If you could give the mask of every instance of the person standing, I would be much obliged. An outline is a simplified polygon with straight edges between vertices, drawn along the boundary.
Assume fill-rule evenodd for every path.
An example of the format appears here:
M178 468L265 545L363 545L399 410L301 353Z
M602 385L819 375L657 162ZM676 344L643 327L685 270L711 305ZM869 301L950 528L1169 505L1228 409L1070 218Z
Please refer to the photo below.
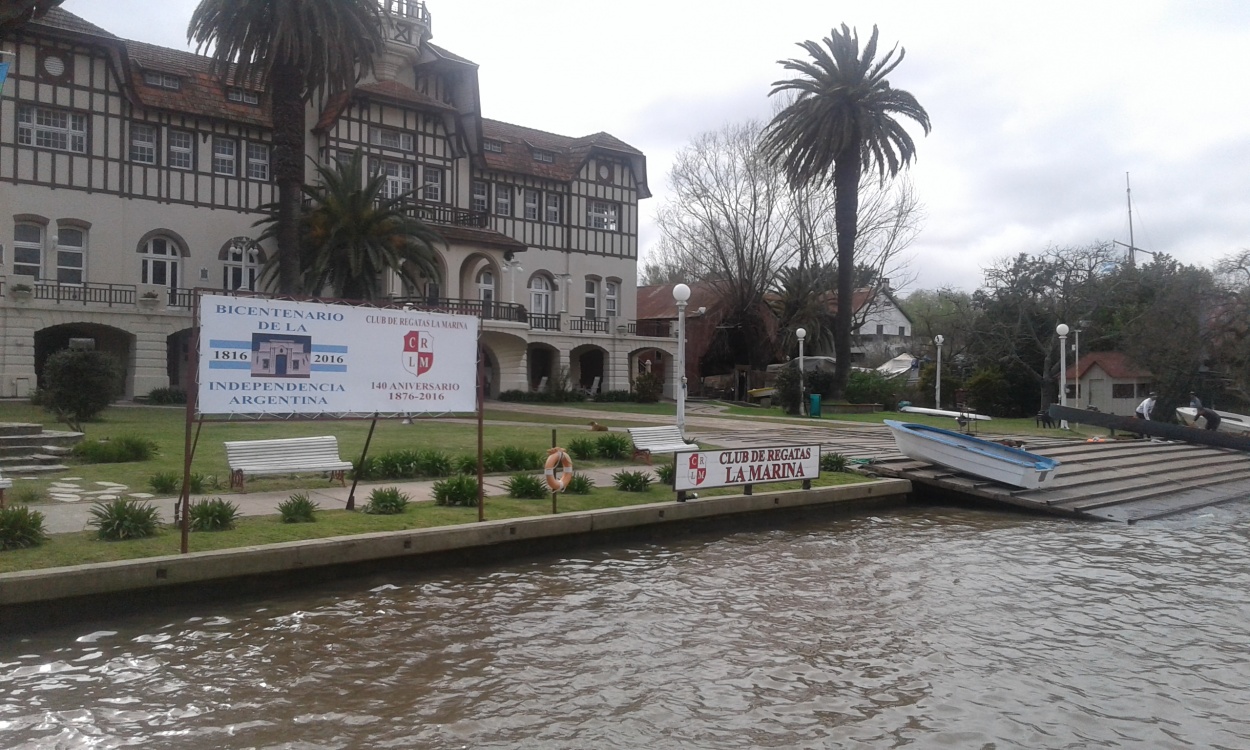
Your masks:
M1199 411L1203 410L1203 404L1195 392L1191 391L1189 394L1190 401L1189 402L1189 407Z
M1149 421L1151 418L1151 413L1154 407L1157 394L1153 390L1138 406L1135 413L1137 418Z

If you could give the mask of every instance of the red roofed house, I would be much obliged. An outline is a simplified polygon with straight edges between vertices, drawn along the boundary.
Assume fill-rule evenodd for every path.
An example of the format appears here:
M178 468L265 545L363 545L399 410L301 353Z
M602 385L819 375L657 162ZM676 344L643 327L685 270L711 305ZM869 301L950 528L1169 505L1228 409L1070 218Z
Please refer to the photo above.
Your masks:
M258 271L273 248L256 240L261 206L277 198L271 172L272 124L268 93L235 81L220 82L206 56L122 39L61 8L40 18L0 30L0 47L13 54L0 105L0 396L24 396L35 386L43 360L73 339L88 339L126 364L126 396L144 395L156 387L186 385L195 288L256 291ZM387 279L392 302L481 316L492 396L505 389L528 389L563 370L583 386L625 390L643 351L671 357L676 343L634 323L640 200L650 197L644 154L607 133L568 137L482 117L477 65L431 43L431 17L424 1L378 0L385 12L387 43L373 74L350 93L315 98L308 108L308 174L362 148L372 169L386 174L389 195L413 192L412 210L447 238L438 258L441 274L412 289ZM161 303L149 310L141 296L157 291ZM163 4L150 0L151 13L163 12Z
M1065 379L1069 403L1081 408L1091 406L1103 412L1132 417L1137 406L1153 388L1153 376L1149 371L1134 364L1125 354L1118 352L1094 352L1082 355L1074 365L1070 365Z

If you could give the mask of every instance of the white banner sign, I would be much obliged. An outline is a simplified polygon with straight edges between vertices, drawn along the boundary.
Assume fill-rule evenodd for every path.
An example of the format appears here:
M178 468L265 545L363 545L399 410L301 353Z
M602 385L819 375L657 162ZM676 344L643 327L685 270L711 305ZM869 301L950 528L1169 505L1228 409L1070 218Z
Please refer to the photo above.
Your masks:
M820 445L812 445L737 449L713 451L676 452L675 490L683 490L773 482L816 479L820 471Z
M477 317L402 310L203 294L200 299L199 414L267 414L472 412L476 410L476 357L480 321Z

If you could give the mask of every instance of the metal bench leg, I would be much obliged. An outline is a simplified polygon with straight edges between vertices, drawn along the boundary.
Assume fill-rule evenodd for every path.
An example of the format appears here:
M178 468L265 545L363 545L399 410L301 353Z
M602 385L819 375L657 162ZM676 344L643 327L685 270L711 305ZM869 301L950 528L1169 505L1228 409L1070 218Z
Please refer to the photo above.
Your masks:
M342 470L338 470L330 472L330 481L334 481L336 479L340 482L341 486L345 486L345 472Z
M633 454L632 459L635 460L642 458L648 466L652 464L651 454L649 450L646 450L635 448Z
M244 487L244 472L241 470L233 470L231 473L230 485L232 489L238 489L242 491Z

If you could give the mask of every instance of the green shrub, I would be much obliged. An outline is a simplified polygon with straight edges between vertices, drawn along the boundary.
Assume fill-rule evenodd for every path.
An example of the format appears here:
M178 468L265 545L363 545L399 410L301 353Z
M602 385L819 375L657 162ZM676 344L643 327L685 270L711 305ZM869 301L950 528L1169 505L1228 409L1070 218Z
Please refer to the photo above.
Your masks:
M421 450L416 457L416 465L420 475L428 477L445 477L453 473L452 460L447 454L437 450Z
M880 373L851 370L846 391L846 398L851 403L870 403L881 404L885 407L894 405L898 399L898 384L896 380L887 377Z
M182 389L173 387L164 387L154 389L148 393L147 400L149 404L158 405L173 405L186 403L186 393Z
M574 494L585 495L590 494L594 486L594 480L584 474L575 473L570 480L565 492Z
M22 505L14 505L0 509L0 550L17 549L37 546L46 540L47 536L44 525L44 515L37 511L33 511Z
M198 472L192 472L189 478L189 489L192 494L202 494L208 491L216 491L221 489L220 483L215 475L208 475Z
M181 476L172 472L157 472L149 477L148 482L149 488L156 494L164 495L175 494L180 494L181 486Z
M608 433L599 437L597 441L597 449L600 456L610 459L621 459L630 454L631 442L627 434L617 433Z
M635 377L633 383L633 391L636 401L643 403L653 403L658 402L663 392L663 381L657 373L646 372Z
M635 402L635 395L632 391L626 390L612 390L610 391L601 391L593 396L593 401L598 402Z
M655 471L661 483L672 486L674 483L676 472L676 466L672 463L661 464L655 467Z
M821 455L820 464L821 471L832 472L846 472L849 465L849 460L844 454L836 453L825 453Z
M24 484L12 489L9 495L12 502L16 504L26 505L38 503L45 501L47 497L46 493L37 487Z
M598 454L598 444L596 440L591 438L576 438L568 442L567 452L575 459L580 460L587 460L595 458Z
M63 349L50 355L44 363L40 384L42 405L73 430L80 431L83 422L93 419L124 392L123 370L111 355L95 350L75 350Z
M529 471L543 469L547 453L509 446L502 449L507 465L507 470L518 471Z
M544 479L537 475L525 473L518 473L506 480L505 485L510 497L521 499L541 499L547 496L550 491Z
M293 494L286 500L277 505L282 523L310 523L316 520L315 513L319 508L318 504L310 499L307 494L302 492Z
M395 515L403 513L410 501L410 497L396 487L376 488L371 492L368 500L363 509L364 513L379 515Z
M776 400L786 414L796 415L800 413L800 405L801 399L799 377L797 367L781 367L776 378L775 387L777 395Z
M623 470L613 475L613 483L618 490L629 492L645 492L649 491L650 485L653 480L651 474L645 471L633 471Z
M457 456L453 461L455 472L459 474L474 475L477 473L478 459L476 455L466 455Z
M476 478L472 476L461 474L434 483L433 489L435 504L442 506L477 506L478 484Z
M397 450L383 453L369 460L366 470L370 479L401 479L414 478L419 475L419 456L417 451L411 450Z
M485 473L495 473L508 471L509 467L507 456L503 449L485 449L482 458Z
M73 447L72 454L83 461L91 463L117 463L148 460L158 451L158 443L149 439L132 435L123 435L107 440L84 440Z
M232 502L219 498L201 500L191 503L189 507L190 528L195 531L221 531L234 528L236 522L240 516L238 506Z
M159 522L159 513L157 509L146 502L128 498L121 498L106 502L97 502L90 511L90 519L87 524L98 528L98 538L109 541L116 541L149 537L157 533Z

